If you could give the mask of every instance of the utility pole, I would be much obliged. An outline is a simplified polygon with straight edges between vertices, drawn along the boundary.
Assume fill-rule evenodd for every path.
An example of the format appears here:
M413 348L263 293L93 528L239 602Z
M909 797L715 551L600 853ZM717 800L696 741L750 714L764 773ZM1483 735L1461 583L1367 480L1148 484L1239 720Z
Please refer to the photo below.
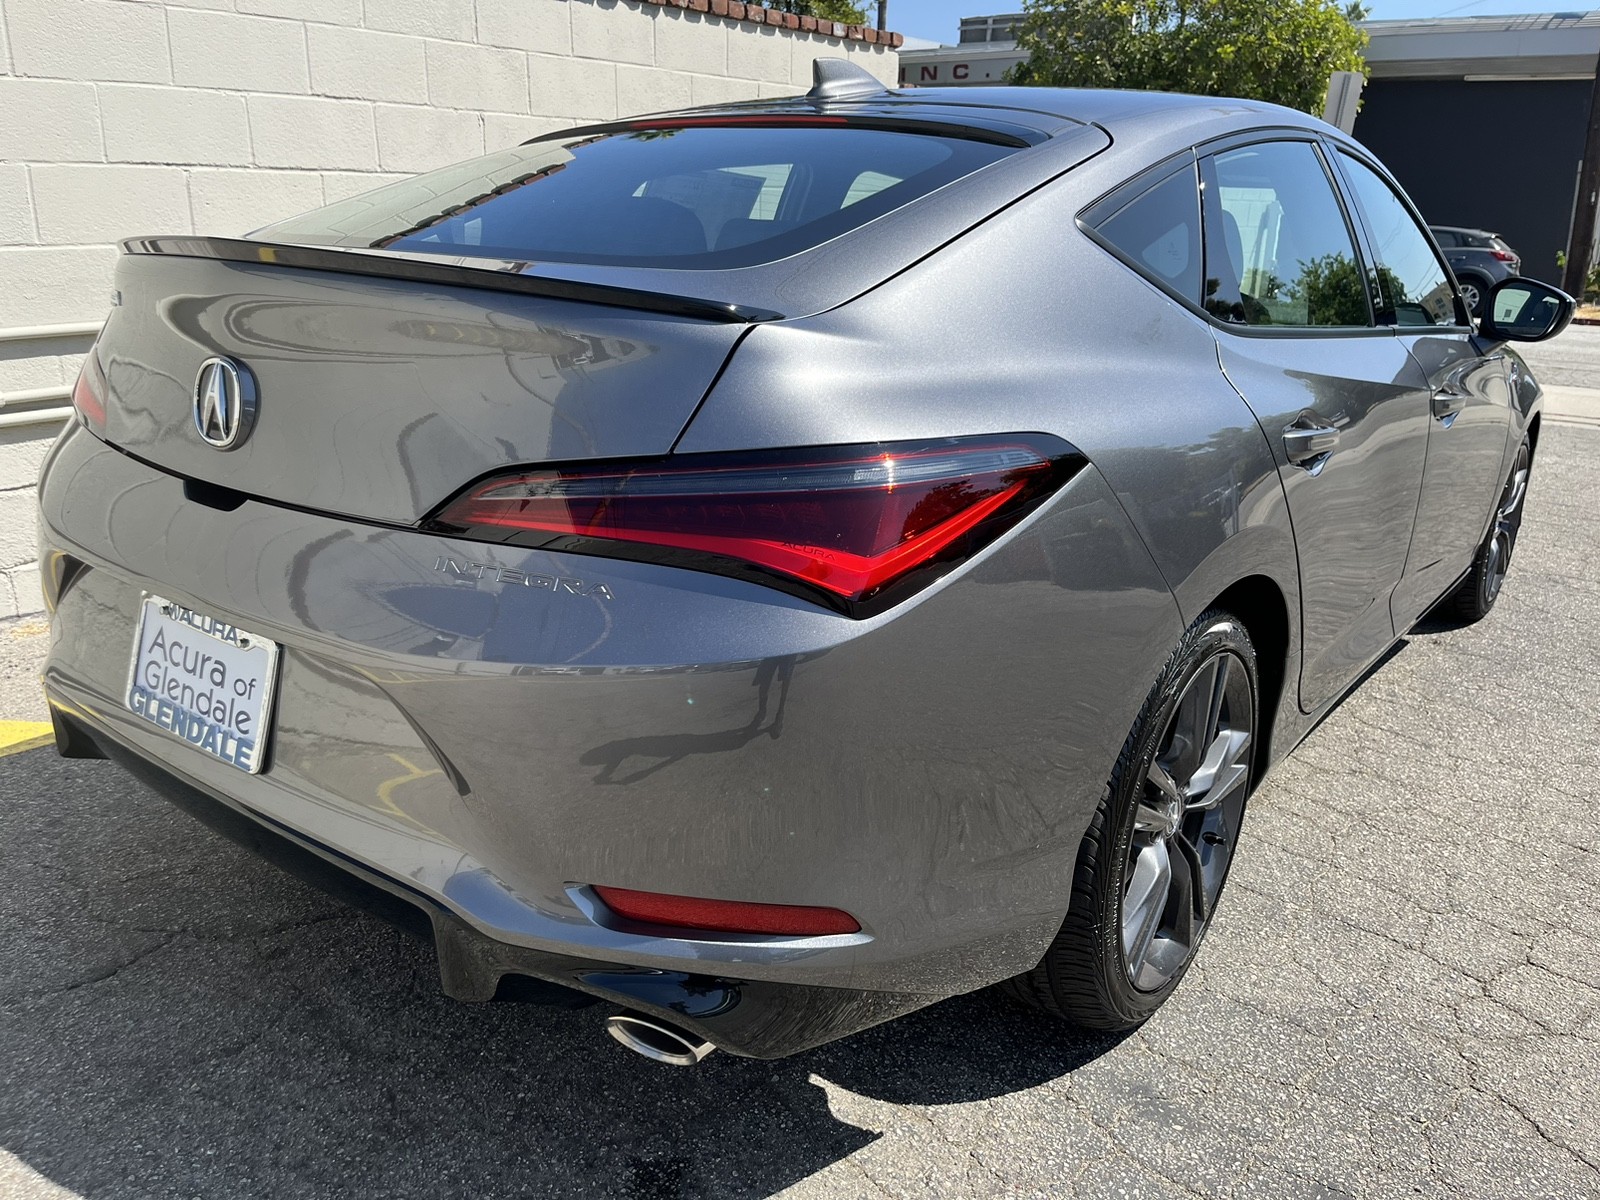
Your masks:
M1592 89L1587 133L1580 174L1578 191L1562 283L1563 289L1581 301L1587 276L1594 257L1597 201L1600 197L1600 60L1597 60L1595 80Z
M888 0L878 0L877 7L877 28L880 32L887 30L887 16Z

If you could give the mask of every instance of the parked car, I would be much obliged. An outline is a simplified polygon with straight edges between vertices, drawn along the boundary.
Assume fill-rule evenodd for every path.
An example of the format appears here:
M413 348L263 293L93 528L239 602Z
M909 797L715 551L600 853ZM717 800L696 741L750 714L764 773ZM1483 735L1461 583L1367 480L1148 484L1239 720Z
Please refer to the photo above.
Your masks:
M689 1064L716 1046L756 1058L787 1055L990 983L1089 1027L1126 1030L1153 1014L1193 963L1239 850L1248 794L1408 627L1437 604L1470 621L1492 609L1515 546L1541 419L1540 389L1509 343L1551 336L1571 318L1571 299L1535 281L1500 282L1477 329L1422 222L1380 162L1332 127L1272 105L1139 93L1005 89L887 91L857 68L823 62L809 95L642 117L549 135L231 239L153 235L123 242L113 309L75 388L77 417L50 452L40 488L42 556L54 638L43 678L63 754L105 757L257 848L429 928L447 994L485 1001L532 977L616 1002L610 1032L641 1054Z
M1431 229L1456 277L1463 298L1473 316L1482 316L1484 299L1493 285L1520 274L1521 259L1499 235L1481 230L1432 225Z

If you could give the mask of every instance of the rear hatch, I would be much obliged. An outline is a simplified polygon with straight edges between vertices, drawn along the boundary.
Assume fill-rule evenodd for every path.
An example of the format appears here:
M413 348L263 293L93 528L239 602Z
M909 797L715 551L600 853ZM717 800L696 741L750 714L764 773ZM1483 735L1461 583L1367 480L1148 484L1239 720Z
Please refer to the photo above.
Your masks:
M377 522L414 523L475 478L516 465L667 455L751 324L809 314L846 301L905 269L1024 193L1106 147L1102 131L1062 119L1000 109L959 124L930 105L884 105L688 114L573 132L442 169L264 228L249 239L151 238L124 242L115 306L97 350L108 383L104 437L131 453L172 472L261 498ZM195 425L213 358L224 358L256 393L251 428L228 450L207 443Z
M105 421L106 440L166 470L253 496L373 521L413 523L461 486L496 468L522 463L666 454L731 350L745 325L586 303L187 257L124 255L116 277L121 304L113 310L97 347L109 390ZM195 412L200 368L216 355L228 358L253 375L257 396L254 426L234 449L218 450L197 435Z

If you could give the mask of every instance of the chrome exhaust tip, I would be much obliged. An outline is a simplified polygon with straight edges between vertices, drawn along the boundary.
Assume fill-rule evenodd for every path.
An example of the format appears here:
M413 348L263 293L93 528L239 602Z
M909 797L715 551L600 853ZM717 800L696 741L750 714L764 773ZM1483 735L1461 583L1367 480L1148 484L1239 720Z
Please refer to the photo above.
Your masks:
M630 1012L611 1016L605 1023L605 1028L619 1043L639 1054L656 1061L678 1066L694 1066L716 1049L713 1044L646 1016Z

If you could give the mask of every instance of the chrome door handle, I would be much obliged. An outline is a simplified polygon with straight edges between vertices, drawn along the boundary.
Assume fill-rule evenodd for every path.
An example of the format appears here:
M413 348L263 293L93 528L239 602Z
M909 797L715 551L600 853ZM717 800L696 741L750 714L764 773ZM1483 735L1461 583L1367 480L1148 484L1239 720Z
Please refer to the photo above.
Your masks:
M1292 425L1283 431L1283 443L1286 457L1290 463L1306 468L1311 474L1317 474L1339 442L1341 432L1335 426L1313 425L1308 426Z
M1469 398L1467 394L1448 388L1434 391L1431 404L1432 415L1447 428L1452 424L1454 419L1467 405Z

